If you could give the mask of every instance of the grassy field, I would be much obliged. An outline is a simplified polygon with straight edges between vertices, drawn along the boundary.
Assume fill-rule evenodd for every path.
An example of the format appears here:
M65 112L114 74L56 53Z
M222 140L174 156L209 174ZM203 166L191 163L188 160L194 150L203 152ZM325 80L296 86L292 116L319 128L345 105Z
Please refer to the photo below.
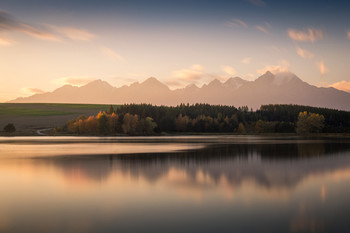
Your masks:
M81 115L94 115L101 111L107 110L110 105L84 104L51 104L43 103L45 104L35 103L26 104L22 103L0 103L0 132L6 124L10 123L14 124L19 134L28 135L35 134L37 129L47 128L51 128L65 124L69 120L73 119Z

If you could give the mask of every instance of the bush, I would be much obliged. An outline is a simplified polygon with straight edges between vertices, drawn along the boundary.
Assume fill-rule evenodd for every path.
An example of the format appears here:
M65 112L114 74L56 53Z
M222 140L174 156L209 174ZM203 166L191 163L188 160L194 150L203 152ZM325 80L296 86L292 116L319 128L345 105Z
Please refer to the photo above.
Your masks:
M14 125L15 124L10 123L6 125L3 129L4 132L8 133L12 133L16 131L16 129Z

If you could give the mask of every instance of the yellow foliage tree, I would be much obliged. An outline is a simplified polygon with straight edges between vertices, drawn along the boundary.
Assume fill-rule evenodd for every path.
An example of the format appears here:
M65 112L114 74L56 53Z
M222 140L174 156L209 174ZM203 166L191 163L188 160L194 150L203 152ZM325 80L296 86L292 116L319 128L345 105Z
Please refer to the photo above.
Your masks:
M305 111L304 112L300 112L298 117L297 128L296 130L298 134L315 133L320 133L324 127L324 123L325 119L323 115L313 113L309 113Z
M188 116L183 116L182 114L178 114L180 115L175 119L175 125L177 130L180 131L186 131L187 129L188 123L189 125L190 120Z
M242 124L244 123L239 123L238 127L237 132L241 134L246 134L246 130L244 125Z

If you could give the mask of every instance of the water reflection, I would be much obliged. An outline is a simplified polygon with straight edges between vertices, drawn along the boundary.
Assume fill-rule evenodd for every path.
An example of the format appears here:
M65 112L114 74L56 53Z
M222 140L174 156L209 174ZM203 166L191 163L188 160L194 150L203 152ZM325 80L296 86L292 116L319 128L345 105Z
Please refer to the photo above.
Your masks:
M258 185L267 188L292 188L305 177L348 168L350 164L350 157L346 156L350 148L350 143L314 143L312 144L254 144L234 145L228 144L212 145L196 150L167 153L120 154L79 156L64 157L36 158L34 162L30 162L33 166L43 167L50 166L64 174L74 174L78 173L87 180L103 182L116 171L123 174L127 174L134 179L143 178L150 182L154 182L170 173L175 171L185 173L188 180L194 186L202 176L217 183L224 178L232 186L240 185L246 180L252 180Z
M245 143L212 142L172 142L173 149L163 153L145 153L122 151L118 153L88 154L75 153L63 155L45 156L43 152L38 156L22 156L11 159L2 159L0 165L0 230L6 232L29 232L68 232L217 232L259 232L346 232L350 225L347 220L350 213L350 199L347 194L350 190L350 144L344 140L328 141L312 140L308 141L276 141ZM156 146L159 144L148 142L146 146ZM44 148L56 148L54 143ZM103 142L99 147L111 146ZM144 145L135 143L136 147ZM21 145L16 146L21 151Z

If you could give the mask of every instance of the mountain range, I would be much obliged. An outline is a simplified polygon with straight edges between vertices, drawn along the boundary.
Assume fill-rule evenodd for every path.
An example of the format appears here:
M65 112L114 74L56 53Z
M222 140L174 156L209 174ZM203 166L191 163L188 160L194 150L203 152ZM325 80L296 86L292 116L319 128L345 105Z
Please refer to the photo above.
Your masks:
M128 86L124 86L117 88L102 80L96 80L80 87L65 85L51 92L37 94L27 97L21 97L8 102L15 103L74 103L107 104L142 103L149 103L157 105L177 105L181 103L202 103L241 106L247 106L250 108L257 109L263 104L292 104L307 105L317 107L323 107L350 111L350 93L345 92L331 87L317 87L309 84L303 81L294 74L289 72L273 74L269 71L253 81L249 81L236 77L230 78L224 82L222 82L216 79L200 87L193 84L189 85L184 88L173 90L155 78L151 77L140 83L136 82Z

